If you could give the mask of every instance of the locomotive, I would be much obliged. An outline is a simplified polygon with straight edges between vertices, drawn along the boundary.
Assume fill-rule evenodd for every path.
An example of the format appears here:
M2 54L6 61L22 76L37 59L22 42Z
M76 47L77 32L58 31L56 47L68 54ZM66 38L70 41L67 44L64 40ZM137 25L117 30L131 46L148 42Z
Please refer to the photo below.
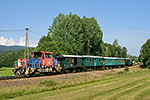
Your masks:
M26 58L20 59L20 58L18 59L16 64L14 65L14 69L12 70L17 77L22 76L29 76L37 74L41 74L41 73L45 74L52 73L68 72L73 72L74 70L79 71L84 71L90 68L93 69L100 69L104 68L105 69L109 69L110 67L115 68L113 67L123 66L132 65L132 59L130 58L125 58L107 57L96 56L82 55L55 55L53 58L52 52L47 52L42 51L38 52L32 52L32 57L30 58Z
M42 73L46 74L52 72L59 72L61 71L61 67L58 65L57 60L58 59L54 59L52 53L53 52L46 52L43 51L39 52L32 52L32 57L30 58L26 58L20 59L20 58L18 59L16 64L14 65L14 69L12 70L16 76L26 76L38 74Z

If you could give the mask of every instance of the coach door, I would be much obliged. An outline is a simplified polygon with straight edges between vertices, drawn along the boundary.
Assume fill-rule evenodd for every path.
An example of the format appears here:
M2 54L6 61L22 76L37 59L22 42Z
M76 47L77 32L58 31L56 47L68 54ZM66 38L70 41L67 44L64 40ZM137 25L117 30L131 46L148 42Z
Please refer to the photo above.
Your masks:
M81 58L77 58L77 65L78 67L82 67L82 59Z

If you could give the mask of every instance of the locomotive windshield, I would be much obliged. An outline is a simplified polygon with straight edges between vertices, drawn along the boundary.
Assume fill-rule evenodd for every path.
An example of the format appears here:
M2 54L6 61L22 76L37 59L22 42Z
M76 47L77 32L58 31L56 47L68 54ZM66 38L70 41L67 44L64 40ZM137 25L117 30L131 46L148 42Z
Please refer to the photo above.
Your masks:
M34 54L35 59L36 58L41 57L41 54Z
M45 54L45 58L47 59L48 58L52 58L52 54Z

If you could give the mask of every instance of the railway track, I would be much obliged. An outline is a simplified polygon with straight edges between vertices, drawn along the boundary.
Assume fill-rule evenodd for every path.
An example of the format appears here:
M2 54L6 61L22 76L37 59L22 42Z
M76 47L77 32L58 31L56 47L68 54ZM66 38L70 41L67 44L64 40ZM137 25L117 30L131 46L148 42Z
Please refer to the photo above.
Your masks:
M66 74L67 73L63 73L62 74L58 74L44 75L39 75L27 77L17 77L14 75L4 76L0 76L0 80L7 80L20 79L26 78L39 77L49 76L62 75ZM80 73L83 73L95 71L96 72L101 71L105 71L103 70L88 70L90 71L82 72L77 72L71 74ZM133 64L135 65L131 65L133 66L142 65L140 64ZM113 69L107 69L108 71ZM119 68L114 68L117 69L121 69ZM69 74L70 74L72 73L68 73ZM131 67L130 65L129 67Z
M33 84L37 83L41 81L53 79L59 80L60 79L64 79L71 78L76 76L87 75L99 75L105 73L110 73L115 71L116 72L122 71L125 69L123 68L116 68L116 69L100 70L96 70L95 72L95 70L84 72L72 73L64 74L60 74L45 76L35 76L27 78L28 77L18 77L12 78L0 79L0 88L7 86L9 86L22 85L32 83L30 84L34 83ZM135 68L133 67L138 65L136 65L128 67L131 68Z

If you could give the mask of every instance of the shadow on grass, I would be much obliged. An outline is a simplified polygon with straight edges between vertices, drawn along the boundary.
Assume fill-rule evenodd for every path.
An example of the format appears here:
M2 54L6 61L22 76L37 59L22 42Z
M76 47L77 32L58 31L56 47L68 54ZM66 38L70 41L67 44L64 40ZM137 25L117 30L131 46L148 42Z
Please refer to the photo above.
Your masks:
M5 71L5 69L1 69L0 67L0 71Z
M142 65L138 66L141 68L148 68L146 66Z

